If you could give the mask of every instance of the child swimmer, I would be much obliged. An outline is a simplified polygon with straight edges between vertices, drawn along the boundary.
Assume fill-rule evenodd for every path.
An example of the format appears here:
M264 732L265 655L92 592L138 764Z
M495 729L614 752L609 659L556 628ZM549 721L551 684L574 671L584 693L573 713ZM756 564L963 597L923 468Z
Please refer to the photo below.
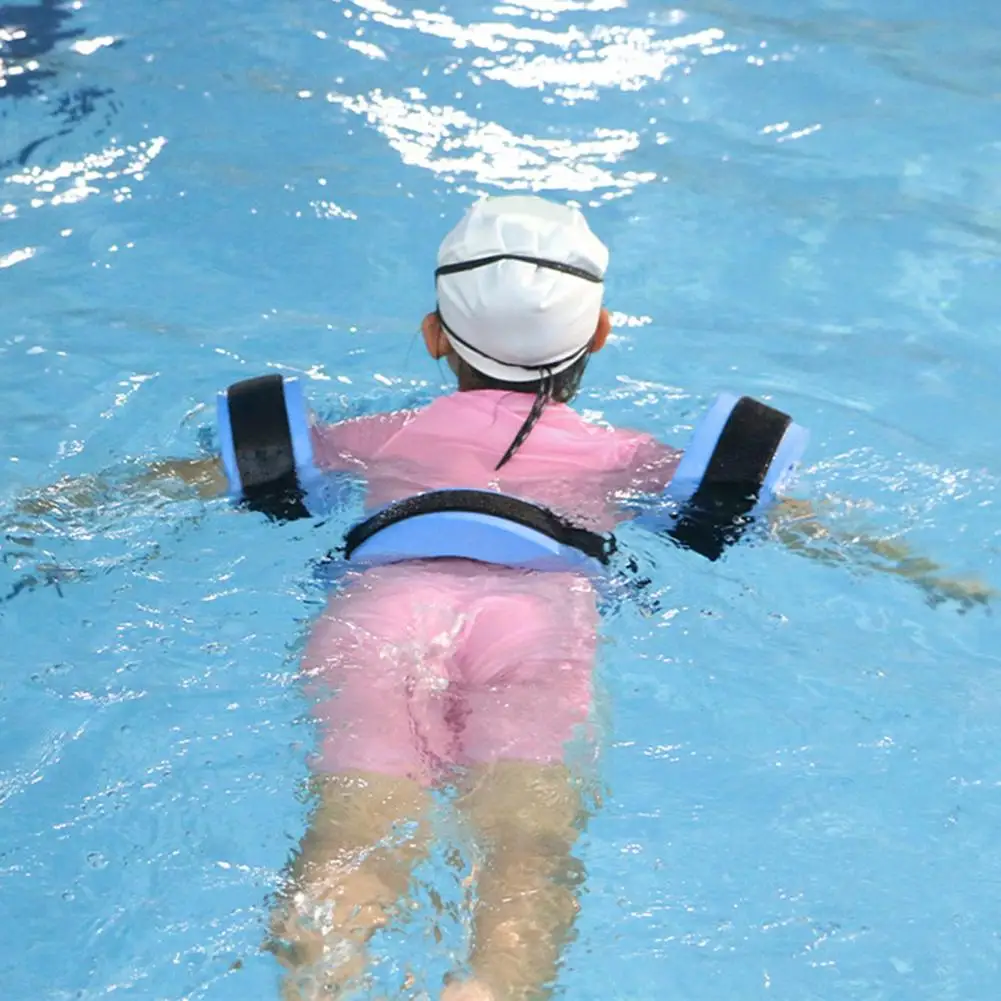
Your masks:
M531 1001L549 994L578 909L579 865L571 854L587 815L579 782L564 760L564 746L589 717L598 632L597 594L587 578L570 572L528 573L470 560L442 560L388 565L355 573L330 599L308 638L302 663L323 737L315 766L317 806L271 920L270 947L286 968L285 1001L335 996L363 977L369 937L393 918L417 864L429 852L432 791L445 782L457 790L456 806L473 830L481 855L467 975L448 980L441 1001ZM421 324L429 355L446 360L457 379L457 391L415 411L381 414L314 428L314 450L320 467L363 474L372 508L426 491L456 487L500 491L555 510L596 531L609 530L624 517L616 500L625 493L660 494L672 476L681 454L646 434L591 425L570 408L591 354L603 348L611 328L602 301L602 282L610 255L578 211L531 196L490 198L474 205L440 245L436 277L438 306ZM937 576L935 563L912 558L899 544L853 539L854 547L876 566L915 581L937 600L985 601L991 592L980 584ZM776 515L777 536L792 547L834 563L847 559L845 547L813 545L825 532L801 502L787 502ZM225 479L215 459L157 464L151 475L180 477L209 495L226 491Z

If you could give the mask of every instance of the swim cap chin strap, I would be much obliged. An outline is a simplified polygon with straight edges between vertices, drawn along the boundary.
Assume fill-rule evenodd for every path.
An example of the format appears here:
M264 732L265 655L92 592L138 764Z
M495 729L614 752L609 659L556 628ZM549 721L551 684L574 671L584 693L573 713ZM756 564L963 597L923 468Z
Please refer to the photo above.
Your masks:
M589 341L579 349L561 358L539 365L519 365L518 368L538 371L540 378L531 410L509 447L495 467L495 471L500 469L509 461L524 442L542 415L545 407L552 399L555 382L554 368L562 366L570 367L588 352L590 345ZM556 261L521 254L503 253L441 266L435 270L436 283L440 276L458 273L493 264L505 260L515 260L556 271L594 283L602 284L603 278L584 269ZM436 315L447 336L480 356L499 365L510 364L487 353L459 336L444 320L439 305L436 309Z

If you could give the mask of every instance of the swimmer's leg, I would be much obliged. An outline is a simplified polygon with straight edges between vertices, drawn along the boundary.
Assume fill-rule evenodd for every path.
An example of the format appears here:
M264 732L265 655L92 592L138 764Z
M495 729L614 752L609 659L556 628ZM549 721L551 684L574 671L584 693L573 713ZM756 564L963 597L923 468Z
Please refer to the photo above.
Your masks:
M338 997L365 973L367 943L375 931L387 924L406 895L414 866L426 855L429 839L429 790L410 778L357 772L316 778L319 801L307 831L290 865L287 883L271 915L269 948L287 970L283 984L284 1001L311 1001Z
M569 741L592 737L593 675L597 650L597 608L593 590L587 581L569 575L544 575L508 582L477 603L459 657L466 713L462 723L460 763L466 768L466 781L457 801L475 835L483 859L478 874L470 959L472 981L450 984L442 997L447 1001L536 1001L549 996L557 976L562 950L572 935L584 871L572 851L588 817L583 777L564 763Z
M411 579L373 571L329 599L327 608L312 626L301 661L305 692L316 700L312 712L319 725L316 788L318 804L290 870L288 885L272 917L272 949L289 971L285 984L286 1001L336 997L366 971L366 944L376 930L388 923L406 894L413 866L427 853L434 768L448 734L442 716L443 662L431 656L421 627L428 616L417 615Z
M470 964L473 980L449 985L442 996L443 1001L536 1001L549 995L557 975L562 949L571 938L579 905L578 894L584 878L583 865L571 853L588 817L579 785L566 765L501 760L474 768L470 786L457 803L471 823L484 856L478 878L478 900L474 916Z

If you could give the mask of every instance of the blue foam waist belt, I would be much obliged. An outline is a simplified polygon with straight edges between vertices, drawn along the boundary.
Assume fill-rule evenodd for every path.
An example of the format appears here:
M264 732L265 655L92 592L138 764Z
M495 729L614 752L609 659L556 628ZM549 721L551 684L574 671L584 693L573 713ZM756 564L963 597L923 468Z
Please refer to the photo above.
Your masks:
M776 497L788 483L804 453L809 434L783 413L749 398L722 393L696 425L691 440L657 510L640 516L639 522L714 561ZM431 492L387 506L353 528L346 538L345 558L363 565L438 558L462 558L526 569L593 572L604 569L615 540L573 525L548 510L518 498L489 491L457 489ZM218 395L218 423L223 464L232 496L246 506L280 520L324 513L330 500L313 454L310 416L299 379L270 375L237 383Z
M614 539L575 525L544 508L521 499L491 491L455 489L428 492L390 504L350 530L345 537L344 557L352 562L379 563L438 558L465 558L524 569L560 571L600 572L614 551Z

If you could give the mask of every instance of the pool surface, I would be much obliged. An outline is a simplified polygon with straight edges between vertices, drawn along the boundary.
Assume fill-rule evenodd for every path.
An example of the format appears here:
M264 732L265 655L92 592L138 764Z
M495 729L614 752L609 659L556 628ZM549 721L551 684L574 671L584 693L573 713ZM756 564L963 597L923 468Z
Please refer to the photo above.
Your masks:
M432 303L436 243L474 197L528 190L579 203L613 252L606 290L618 332L590 369L578 405L593 418L644 429L678 444L720 390L752 394L786 410L814 433L799 494L836 500L834 519L886 537L905 535L921 553L998 585L1001 396L1001 8L988 0L933 6L913 0L707 0L677 9L643 0L520 0L515 4L255 1L26 0L0 9L0 519L5 528L0 575L0 972L9 1001L278 999L278 964L260 949L272 890L306 823L305 761L314 737L295 678L297 650L321 599L310 565L353 516L280 525L212 503L112 492L99 508L15 516L15 498L66 476L102 473L122 479L145 461L211 449L214 393L235 380L271 371L302 375L317 410L333 418L427 401L450 383L416 342L417 323ZM650 560L656 609L625 603L607 617L601 680L609 695L601 780L604 801L578 850L589 874L576 939L567 952L558 995L578 1001L996 1001L1001 980L1001 657L992 609L937 605L899 579L805 561L775 544L744 544L714 565L628 530L627 542ZM463 943L462 886L438 855L429 862L411 922L382 938L374 996L430 997Z

